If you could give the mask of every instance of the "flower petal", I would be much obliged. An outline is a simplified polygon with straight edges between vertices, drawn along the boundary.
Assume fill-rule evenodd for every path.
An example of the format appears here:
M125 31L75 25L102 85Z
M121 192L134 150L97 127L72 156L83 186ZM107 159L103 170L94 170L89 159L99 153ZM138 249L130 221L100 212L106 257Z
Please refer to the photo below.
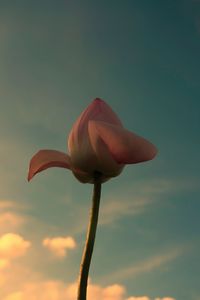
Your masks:
M92 102L82 113L77 121L79 124L80 130L84 125L88 123L89 120L96 120L106 122L111 124L121 126L122 128L122 124L119 118L109 105L103 100L99 98L97 98L92 101Z
M151 143L145 139L119 126L114 125L99 121L90 121L89 124L90 131L96 131L103 141L107 146L112 156L117 163L122 164L132 164L150 160L154 158L157 152L156 147Z
M62 152L54 150L41 150L35 154L32 158L30 162L29 168L28 181L29 181L38 173L42 171L51 167L59 167L64 168L71 169L70 162L70 157L66 154Z
M72 164L76 168L85 172L93 178L93 172L97 170L102 173L108 177L112 177L115 174L119 174L119 166L116 162L111 156L105 144L99 136L98 133L96 137L96 132L89 132L88 125L90 120L101 121L122 127L122 124L118 117L109 105L104 101L96 97L92 102L83 112L73 126L68 139L68 148ZM93 139L93 145L90 144ZM91 140L91 136L95 136L92 138Z
M91 120L101 121L120 126L122 127L122 124L120 120L116 114L112 109L106 102L99 98L95 98L92 102L82 113L74 124L69 135L68 142L68 146L69 154L73 156L73 152L76 151L77 148L79 151L81 146L82 148L82 144L85 144L85 140L88 138L88 122Z

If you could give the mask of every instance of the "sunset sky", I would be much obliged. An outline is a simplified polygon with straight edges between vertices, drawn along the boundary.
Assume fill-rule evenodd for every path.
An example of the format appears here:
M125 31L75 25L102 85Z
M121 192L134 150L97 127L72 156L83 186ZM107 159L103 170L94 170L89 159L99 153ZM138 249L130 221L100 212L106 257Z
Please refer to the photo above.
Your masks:
M67 138L73 124L84 109L97 97L104 99L118 115L126 128L144 137L157 146L159 152L156 158L150 162L127 166L121 175L103 184L98 231L91 268L88 300L200 300L200 249L200 102L200 0L139 0L111 1L29 0L11 1L1 0L0 5L0 237L0 300L76 300L76 283L85 237L91 200L92 184L80 184L69 170L53 168L39 174L28 184L27 179L29 160L39 149L55 149L67 152Z

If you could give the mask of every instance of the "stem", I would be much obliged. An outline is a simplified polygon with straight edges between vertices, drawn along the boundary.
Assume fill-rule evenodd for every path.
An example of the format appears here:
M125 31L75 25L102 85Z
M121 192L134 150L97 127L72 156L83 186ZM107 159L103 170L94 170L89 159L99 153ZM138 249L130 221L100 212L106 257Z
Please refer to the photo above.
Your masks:
M89 271L92 255L94 245L97 226L98 220L99 208L101 192L101 177L100 179L101 174L99 173L95 173L94 182L93 194L92 201L92 207L90 213L90 217L88 227L87 235L84 249L81 263L80 268L79 278L78 289L78 296L77 300L86 300L87 288L88 277Z

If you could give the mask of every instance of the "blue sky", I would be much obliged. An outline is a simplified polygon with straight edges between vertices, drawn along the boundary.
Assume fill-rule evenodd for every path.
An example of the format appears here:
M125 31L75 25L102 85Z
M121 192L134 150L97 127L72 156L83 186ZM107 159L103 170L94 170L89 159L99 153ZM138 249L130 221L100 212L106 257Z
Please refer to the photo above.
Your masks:
M2 300L45 300L49 297L47 290L52 291L52 300L73 300L74 285L77 278L89 212L92 188L91 184L80 184L68 170L53 168L35 177L31 183L27 183L26 179L29 160L38 149L55 149L66 152L67 137L73 124L82 111L97 97L104 99L118 115L126 128L152 141L159 150L157 157L150 162L127 166L120 176L109 181L103 185L99 224L90 275L91 279L91 294L94 300L169 300L200 300L199 278L200 274L199 254L200 240L199 196L200 160L199 126L200 114L200 0L138 1L40 1L0 1L0 159L1 163L0 174L0 295ZM54 239L59 237L71 237L77 244L61 256L56 249L43 245L45 239ZM114 298L110 297L109 291L114 291ZM7 244L7 252L1 248Z

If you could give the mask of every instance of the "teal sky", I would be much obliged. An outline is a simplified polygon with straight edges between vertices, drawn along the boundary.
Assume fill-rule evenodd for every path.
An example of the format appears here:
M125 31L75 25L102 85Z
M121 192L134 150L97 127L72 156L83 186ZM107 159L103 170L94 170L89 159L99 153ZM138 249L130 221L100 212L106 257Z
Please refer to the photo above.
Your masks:
M200 116L200 0L181 0L71 1L40 1L0 1L0 222L0 299L5 300L75 300L70 293L77 278L87 225L91 199L92 185L79 183L69 170L52 168L36 176L30 184L26 181L29 159L40 149L55 149L66 152L67 137L73 124L83 110L97 97L104 99L118 115L126 128L148 139L157 146L159 153L154 160L141 164L127 166L121 175L103 184L99 224L90 274L92 300L200 300L200 262L199 258L200 238L200 155L199 121ZM77 246L62 255L54 248L42 245L47 238L51 239L59 237L71 237ZM112 298L108 292L114 290ZM11 242L4 242L9 237Z

